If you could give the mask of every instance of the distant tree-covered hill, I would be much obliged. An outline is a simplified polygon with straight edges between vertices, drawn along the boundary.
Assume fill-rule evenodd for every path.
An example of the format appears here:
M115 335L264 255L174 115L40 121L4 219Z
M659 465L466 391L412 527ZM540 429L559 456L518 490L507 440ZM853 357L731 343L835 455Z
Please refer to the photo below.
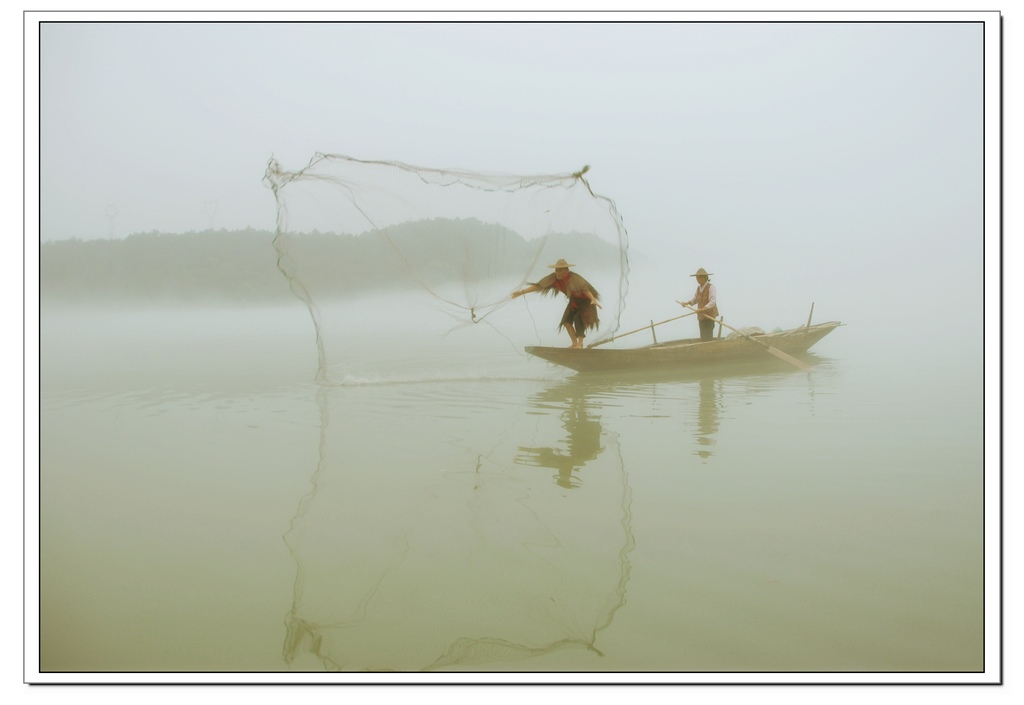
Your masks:
M42 243L40 250L40 296L42 302L201 303L217 302L260 305L295 300L279 267L273 232L248 229L243 231L211 231L174 234L144 233L117 240L67 240ZM541 261L535 262L537 245L500 226L486 224L473 219L453 220L438 219L403 224L389 228L387 238L374 231L354 236L314 232L287 236L283 267L296 272L315 297L340 298L362 294L385 287L435 285L467 278L509 277L512 287L527 271L535 277L547 272L547 258L568 257L591 268L617 266L619 249L588 233L553 234L546 240Z

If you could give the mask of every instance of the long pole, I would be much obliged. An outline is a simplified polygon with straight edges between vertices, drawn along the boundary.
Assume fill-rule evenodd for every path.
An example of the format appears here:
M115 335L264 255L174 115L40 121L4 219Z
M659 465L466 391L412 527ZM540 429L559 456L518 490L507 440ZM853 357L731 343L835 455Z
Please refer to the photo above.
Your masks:
M591 348L608 343L612 341L641 331L652 330L652 336L653 334L653 327L693 315L697 311L693 311L690 313L685 314L656 323L652 323L646 326L615 336L611 338L593 343L587 347Z
M720 318L715 320L721 325L735 332L748 340L764 347L766 351L795 366L801 369L807 370L811 369L809 365L768 344L763 341L759 340L748 334L744 333L729 325ZM677 302L696 313L697 310L680 302Z

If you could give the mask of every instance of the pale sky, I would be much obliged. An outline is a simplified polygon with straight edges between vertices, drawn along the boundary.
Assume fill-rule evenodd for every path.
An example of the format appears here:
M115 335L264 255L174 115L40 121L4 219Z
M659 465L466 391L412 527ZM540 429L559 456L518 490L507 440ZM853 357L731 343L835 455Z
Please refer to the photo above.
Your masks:
M913 291L937 292L958 276L982 277L985 91L984 26L975 14L925 16L903 23L882 12L844 21L731 21L742 15L713 16L719 21L631 22L344 22L301 23L298 16L261 15L262 22L100 22L61 22L59 13L40 25L40 227L42 239L122 237L136 232L275 227L275 203L261 179L271 156L286 169L301 169L317 151L421 166L522 174L574 172L588 163L591 188L615 201L628 229L631 248L691 271L701 265L759 285L784 273L815 273L823 285L841 275L881 279L907 276L909 261L925 279Z
M593 189L613 198L637 237L683 234L698 240L786 226L820 231L824 213L847 220L854 210L871 228L933 203L945 206L941 220L977 218L981 201L982 25L962 23L319 23L43 23L40 34L42 239L109 237L139 232L273 227L273 199L260 180L271 155L286 168L299 168L318 151L421 165L528 174L570 172L590 163Z
M511 24L379 23L281 24L273 14L248 22L208 23L211 15L184 13L171 25L141 13L23 17L7 22L12 74L18 74L23 27L28 104L38 75L38 135L32 108L26 112L25 159L31 166L38 153L39 203L34 202L34 169L28 169L25 236L30 299L33 244L39 239L123 237L136 232L275 227L274 199L261 180L269 158L295 170L319 152L506 173L572 172L589 163L593 190L615 200L635 249L663 259L667 271L689 286L686 274L699 265L714 270L731 312L761 297L775 310L791 296L797 311L813 298L820 319L843 319L857 335L872 336L871 317L899 317L917 340L931 335L940 349L950 331L964 333L982 303L981 276L985 264L989 336L999 331L999 220L983 221L986 194L998 212L999 109L983 82L983 28L975 13L897 23L890 12L826 22L734 22L736 15L721 15L718 23L693 23L683 14L673 23L520 23ZM1006 92L1021 84L1014 44L1016 17L1006 23ZM23 361L11 361L7 399L21 400ZM999 339L989 338L988 370L999 369ZM1007 226L1015 224L1012 186L1007 185ZM1006 299L1015 300L1017 289L1009 261ZM1019 238L1006 232L1006 257L1014 256ZM12 329L36 319L30 307L27 317L11 316ZM1005 115L1010 147L1016 113L1010 107ZM1008 345L1016 331L1014 309L1007 312ZM23 438L13 431L5 447L21 449ZM7 92L21 94L21 75ZM1017 172L1008 152L1007 177Z

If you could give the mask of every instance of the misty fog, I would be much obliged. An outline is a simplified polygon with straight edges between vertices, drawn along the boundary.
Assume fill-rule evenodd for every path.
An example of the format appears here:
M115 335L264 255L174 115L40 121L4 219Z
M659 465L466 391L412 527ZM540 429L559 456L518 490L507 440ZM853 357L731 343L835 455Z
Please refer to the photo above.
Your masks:
M29 237L30 264L38 264L40 679L95 672L319 674L323 671L629 673L892 674L981 673L991 664L996 580L985 578L986 507L999 477L988 431L999 351L998 200L992 16L969 14L899 22L882 15L766 21L718 15L703 23L672 14L673 21L467 22L88 22L44 18L29 32L39 51L39 238ZM562 257L603 294L596 340L681 315L700 267L711 273L723 322L771 331L830 321L843 323L806 354L808 371L766 356L749 368L645 379L589 379L526 354L525 345L564 346L563 296L510 295L551 272ZM320 174L327 154L347 165L384 161L392 171L360 181L341 170ZM694 317L659 327L658 341L697 336ZM652 337L642 332L613 342L616 348L648 345Z

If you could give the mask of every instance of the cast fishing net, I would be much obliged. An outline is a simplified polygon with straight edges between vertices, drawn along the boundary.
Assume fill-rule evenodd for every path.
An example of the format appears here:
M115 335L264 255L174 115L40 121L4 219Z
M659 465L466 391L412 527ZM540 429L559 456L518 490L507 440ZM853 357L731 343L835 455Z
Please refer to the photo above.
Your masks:
M589 335L587 344L612 336L618 327L627 291L628 253L626 230L612 200L594 193L584 175L589 167L570 173L526 176L417 167L393 161L367 161L340 155L318 154L304 168L289 172L271 159L264 179L277 200L276 248L279 268L312 317L317 336L318 381L334 383L395 377L401 367L403 379L450 373L490 372L511 354L525 360L524 344L567 345L570 339L557 327L567 299L532 296L512 301L512 292L550 273L550 265L563 257L601 293L600 327Z
M288 172L271 160L265 177L277 200L277 266L312 318L318 358L316 396L321 415L316 468L284 538L297 567L283 656L290 668L368 671L480 670L571 651L600 660L599 636L624 602L632 545L629 484L615 434L602 430L599 391L561 381L525 400L518 396L525 363L547 365L523 353L525 344L568 345L568 336L558 328L566 298L531 295L512 301L511 293L549 274L558 258L566 258L601 294L600 326L588 343L614 336L624 304L628 271L626 233L612 200L594 194L581 171L556 175L519 176L421 168L398 163L319 154L303 169ZM380 421L380 433L367 433L367 418Z

